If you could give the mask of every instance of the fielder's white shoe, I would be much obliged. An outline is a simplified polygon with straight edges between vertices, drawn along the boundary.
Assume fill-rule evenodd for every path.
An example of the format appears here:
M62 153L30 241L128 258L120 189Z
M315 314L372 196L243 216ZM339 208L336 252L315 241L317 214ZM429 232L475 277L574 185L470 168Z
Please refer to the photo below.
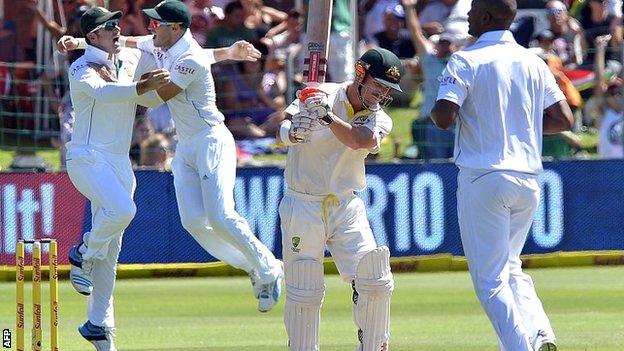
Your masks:
M283 277L283 263L280 262L280 272L276 279L269 283L265 284L260 284L258 281L259 277L253 270L249 273L253 291L255 297L259 300L258 305L258 310L261 312L268 312L275 306L281 294L281 284Z
M93 262L90 260L83 260L82 255L79 250L81 244L71 248L68 255L68 258L71 265L70 272L70 281L75 290L81 294L87 296L91 294L93 289L92 281L90 276L93 266Z
M78 328L79 333L88 341L94 345L97 351L117 351L114 342L114 334L112 329L94 325L89 321L88 321Z
M539 330L536 337L534 345L534 351L557 351L556 341L553 335L549 335L544 330Z
M257 299L259 295L261 287L262 286L258 282L259 277L257 275L253 269L252 271L248 273L249 275L252 287L252 292L255 298Z
M277 303L281 294L281 284L283 277L283 273L280 273L276 279L270 283L261 285L260 287L260 291L258 295L258 310L261 312L267 312L271 310Z
M377 351L388 351L388 342L384 342L381 346L379 350ZM363 351L363 345L360 343L356 349L356 351Z

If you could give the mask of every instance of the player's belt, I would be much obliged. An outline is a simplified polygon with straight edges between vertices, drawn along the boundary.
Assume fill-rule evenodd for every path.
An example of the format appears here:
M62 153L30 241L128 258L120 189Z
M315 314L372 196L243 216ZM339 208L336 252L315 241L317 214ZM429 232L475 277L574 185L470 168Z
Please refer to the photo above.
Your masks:
M352 197L355 193L352 191L348 191L338 194L327 194L315 195L298 192L287 187L285 195L288 196L308 201L323 202L329 197L334 197L339 200L346 197Z

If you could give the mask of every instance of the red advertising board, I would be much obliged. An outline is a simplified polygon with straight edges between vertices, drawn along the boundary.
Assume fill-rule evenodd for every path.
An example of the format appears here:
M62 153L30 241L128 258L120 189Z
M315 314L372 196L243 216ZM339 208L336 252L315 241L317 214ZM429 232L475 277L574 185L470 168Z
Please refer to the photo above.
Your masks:
M15 265L15 249L17 240L22 239L30 240L44 238L55 238L58 243L58 256L59 264L68 264L67 253L71 246L75 244L82 233L85 220L86 200L73 186L67 174L63 172L51 174L32 174L0 173L0 265ZM27 262L30 262L29 253L32 249L27 245ZM47 253L47 245L43 245L42 250ZM47 254L43 254L44 262L47 263Z

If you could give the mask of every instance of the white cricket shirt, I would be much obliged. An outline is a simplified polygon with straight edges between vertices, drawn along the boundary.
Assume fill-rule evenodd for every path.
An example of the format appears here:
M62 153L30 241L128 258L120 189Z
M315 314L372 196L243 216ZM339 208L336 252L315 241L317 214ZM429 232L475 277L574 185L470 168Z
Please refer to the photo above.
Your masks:
M221 123L224 119L223 114L217 109L215 89L210 67L215 58L202 49L192 36L188 29L183 36L172 46L167 51L154 46L153 39L139 42L138 46L140 50L154 55L159 68L165 68L171 73L171 82L185 90L166 102L173 118L179 140L186 140L209 127Z
M134 99L138 97L133 77L140 55L138 50L122 48L115 62L108 59L109 54L93 46L88 46L84 54L71 65L68 72L70 88L70 96L75 112L75 120L73 132L68 147L82 145L95 147L102 150L117 154L128 154L131 140L136 108ZM106 65L111 72L116 72L118 83L109 83L103 80L89 64Z
M355 126L360 125L368 128L376 135L377 143L375 148L354 150L348 147L338 140L328 126L323 126L317 123L314 127L309 142L295 145L289 147L287 161L285 169L285 181L288 188L301 193L313 195L343 194L364 189L366 185L364 159L370 153L377 153L381 139L392 130L392 119L382 110L374 112L366 110L353 114L353 110L347 98L346 89L350 82L340 84L330 83L322 84L319 88L328 94L328 100L334 114L339 118ZM299 111L299 101L296 100L286 108L285 113L295 116Z
M437 98L450 101L460 106L458 122L456 128L454 157L457 167L484 170L507 170L537 174L542 171L541 155L544 109L565 98L544 61L516 43L510 31L491 31L481 35L475 44L452 55L440 79L440 86Z

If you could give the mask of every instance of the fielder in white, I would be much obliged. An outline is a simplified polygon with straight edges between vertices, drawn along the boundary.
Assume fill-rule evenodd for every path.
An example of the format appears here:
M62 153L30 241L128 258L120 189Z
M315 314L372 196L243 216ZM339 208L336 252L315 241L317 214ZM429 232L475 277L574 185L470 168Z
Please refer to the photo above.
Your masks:
M329 248L341 275L353 288L353 312L360 343L357 350L370 351L382 351L388 349L390 300L394 285L389 263L389 251L387 247L377 247L366 214L364 204L353 192L366 188L364 159L368 154L377 152L382 138L392 129L392 119L381 109L391 102L390 93L392 89L398 90L402 71L401 62L395 55L385 49L375 49L365 52L355 66L356 74L355 81L340 84L328 83L302 90L298 99L284 111L290 119L282 123L278 138L290 146L285 171L286 192L279 209L281 222L286 289L285 322L291 351L319 350L319 332L320 310L324 295L323 263L325 247Z
M257 60L261 54L248 42L240 41L227 48L203 50L190 33L191 15L183 1L161 1L155 8L142 10L150 19L149 28L153 35L141 37L121 37L120 42L127 47L135 47L153 56L158 67L168 69L171 73L171 82L148 95L141 103L151 107L156 107L166 102L175 123L178 142L172 166L176 194L182 225L206 251L218 259L248 272L251 278L255 297L259 299L258 308L262 313L268 311L276 304L281 291L280 284L283 274L282 264L254 235L245 219L236 212L233 194L236 176L236 154L233 136L223 122L225 116L217 109L215 89L210 67L213 63L225 60ZM73 37L66 37L61 39L69 49L77 46Z
M459 169L457 194L458 216L463 247L476 293L498 336L501 351L553 351L557 350L555 335L530 277L522 271L520 257L540 196L540 188L536 177L542 170L541 156L542 134L551 134L570 129L573 123L571 111L547 66L541 59L516 43L512 34L508 29L516 14L516 0L473 0L472 8L468 14L469 33L478 38L475 44L453 55L442 75L437 101L431 116L438 127L448 129L457 119L454 159Z
M69 69L69 76L71 100L76 112L76 119L71 140L67 145L67 171L74 186L91 201L92 219L92 230L83 235L81 244L70 249L71 281L78 292L88 296L88 321L78 329L80 334L95 345L97 350L115 351L111 331L114 326L113 299L112 295L115 282L116 266L122 242L122 234L136 213L136 207L132 199L136 184L129 156L129 150L137 102L143 93L156 89L169 82L169 73L165 70L153 71L137 82L132 81L141 54L138 50L120 49L118 42L120 31L118 24L122 12L110 12L104 8L94 7L85 12L81 18L81 28L89 42L84 55L74 62ZM111 78L105 80L101 75Z

